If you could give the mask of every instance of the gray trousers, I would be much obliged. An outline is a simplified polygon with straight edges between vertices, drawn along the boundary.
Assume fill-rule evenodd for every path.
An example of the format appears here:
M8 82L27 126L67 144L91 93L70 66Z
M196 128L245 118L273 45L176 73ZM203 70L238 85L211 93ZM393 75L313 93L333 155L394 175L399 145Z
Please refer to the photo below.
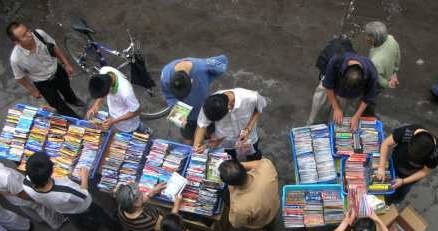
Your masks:
M30 228L30 220L19 215L15 213L0 206L0 231L7 230L29 230Z
M326 123L332 120L333 111L327 96L326 90L323 86L321 81L315 90L312 101L311 114L310 112L309 118L306 125L310 125L316 123ZM345 117L353 116L356 111L361 100L361 96L353 99L344 98L337 96L338 103L342 110Z
M52 229L56 230L60 228L65 220L64 216L40 204L38 204L32 201L24 200L18 197L14 196L5 196L6 199L13 205L20 207L21 210L33 220L37 222L45 221Z

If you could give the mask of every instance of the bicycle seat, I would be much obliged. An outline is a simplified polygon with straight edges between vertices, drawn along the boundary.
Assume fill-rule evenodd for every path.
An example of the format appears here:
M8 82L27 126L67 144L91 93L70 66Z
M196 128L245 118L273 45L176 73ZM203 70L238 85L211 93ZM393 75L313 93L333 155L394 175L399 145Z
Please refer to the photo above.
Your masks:
M83 19L78 17L74 17L72 23L72 27L74 30L84 34L86 34L90 33L90 34L94 33L94 30L89 27Z

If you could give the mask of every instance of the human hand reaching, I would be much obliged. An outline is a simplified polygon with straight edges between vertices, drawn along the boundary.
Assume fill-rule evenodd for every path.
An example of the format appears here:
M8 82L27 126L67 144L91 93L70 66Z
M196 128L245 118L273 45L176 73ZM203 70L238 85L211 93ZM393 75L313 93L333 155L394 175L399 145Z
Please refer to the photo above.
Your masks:
M337 124L341 124L343 120L343 111L339 109L335 109L333 112L333 121Z

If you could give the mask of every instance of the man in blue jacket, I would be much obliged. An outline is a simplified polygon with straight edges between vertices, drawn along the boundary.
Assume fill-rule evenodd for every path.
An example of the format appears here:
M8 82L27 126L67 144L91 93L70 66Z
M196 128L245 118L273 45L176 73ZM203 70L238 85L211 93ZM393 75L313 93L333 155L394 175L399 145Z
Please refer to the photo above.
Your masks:
M181 101L193 107L193 108L187 119L185 126L180 131L185 143L192 145L197 124L197 118L204 102L210 94L210 86L216 79L224 75L227 69L228 63L228 58L224 55L205 58L190 58L190 57L174 60L164 66L161 75L161 86L166 99L167 104L172 107L179 101ZM210 134L215 128L210 125L209 132Z

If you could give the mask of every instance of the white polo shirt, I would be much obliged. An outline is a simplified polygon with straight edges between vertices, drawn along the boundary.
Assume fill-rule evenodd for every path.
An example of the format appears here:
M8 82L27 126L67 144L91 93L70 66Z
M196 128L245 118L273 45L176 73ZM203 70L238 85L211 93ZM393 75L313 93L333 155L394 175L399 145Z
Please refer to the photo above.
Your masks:
M108 74L110 71L116 75L118 83L117 91L114 93L112 89L107 96L107 102L110 116L113 118L117 118L124 115L129 112L135 112L140 108L140 104L138 100L135 95L133 88L131 84L127 79L125 75L118 70L114 68L109 66L105 66L100 69L100 74ZM136 116L131 119L119 122L114 125L117 129L123 132L132 132L136 130L140 124L140 116Z
M0 192L9 194L14 195L15 195L23 191L23 183L22 183L25 177L22 174L15 170L8 167L5 167L1 162L0 164Z
M46 45L39 40L34 34L32 34L34 39L36 43L36 49L34 53L24 48L19 45L15 45L12 51L10 58L11 67L14 75L15 79L21 79L25 76L29 77L31 81L38 82L47 80L56 73L58 63L57 62L57 58L51 56L48 50ZM55 40L42 30L38 29L36 31L42 36L47 43L52 43L56 45Z
M224 118L219 121L215 122L215 136L218 138L225 138L221 145L224 148L229 149L233 149L236 142L240 135L240 131L246 128L255 110L261 113L267 104L265 98L258 93L258 92L241 88L236 88L234 89L217 91L213 94L218 94L230 91L234 92L235 100L234 107ZM200 112L198 119L198 126L202 128L208 127L213 121L208 120L202 109ZM258 142L257 125L251 130L251 132L248 139L251 144Z
M34 189L28 177L26 177L23 183L23 187L25 192L36 202L40 204L44 205L48 208L62 214L79 214L85 212L90 206L92 202L92 198L88 191L83 189L76 183L72 181L67 178L57 179L53 179L54 185L50 191L46 192L39 192Z

